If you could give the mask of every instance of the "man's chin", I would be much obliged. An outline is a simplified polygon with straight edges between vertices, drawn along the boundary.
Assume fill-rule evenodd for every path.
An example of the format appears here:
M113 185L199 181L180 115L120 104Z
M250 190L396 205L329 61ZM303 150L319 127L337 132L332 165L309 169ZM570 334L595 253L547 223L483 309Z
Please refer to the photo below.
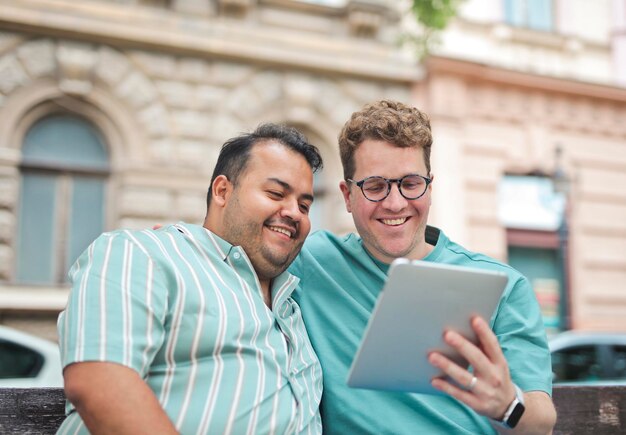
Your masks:
M263 266L258 270L259 274L264 274L264 275L272 278L277 276L284 272L289 266L293 261L296 255L289 255L285 256L277 256L265 257Z

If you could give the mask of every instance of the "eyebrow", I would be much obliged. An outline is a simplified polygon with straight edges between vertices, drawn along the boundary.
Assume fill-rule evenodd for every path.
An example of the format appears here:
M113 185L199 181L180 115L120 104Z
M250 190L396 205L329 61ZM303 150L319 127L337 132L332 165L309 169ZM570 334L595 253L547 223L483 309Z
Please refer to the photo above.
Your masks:
M293 189L290 184L280 179L276 178L268 178L268 181L273 182L278 184L286 190L292 193ZM313 195L309 194L302 194L301 197L302 199L311 201L313 203L314 199Z

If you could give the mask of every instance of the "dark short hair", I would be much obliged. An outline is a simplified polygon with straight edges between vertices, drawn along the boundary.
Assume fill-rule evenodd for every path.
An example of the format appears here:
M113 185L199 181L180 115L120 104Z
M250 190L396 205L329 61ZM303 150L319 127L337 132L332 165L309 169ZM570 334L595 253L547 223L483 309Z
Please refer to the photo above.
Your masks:
M425 113L414 107L406 105L400 102L389 100L381 100L366 105L359 111L352 114L351 118L347 121L339 135L339 143L340 153L345 179L353 178L356 169L353 155L364 140L382 140L400 148L413 147L422 149L427 172L431 174L430 158L432 143L433 142L429 117Z
M311 144L303 134L295 128L284 125L269 123L260 124L252 133L244 133L225 142L221 149L211 180L211 186L218 175L225 175L232 184L236 184L239 178L246 168L250 158L250 151L256 143L274 140L303 156L311 168L315 172L322 169L323 165L322 158L317 147ZM211 201L211 190L210 186L207 195L207 207Z

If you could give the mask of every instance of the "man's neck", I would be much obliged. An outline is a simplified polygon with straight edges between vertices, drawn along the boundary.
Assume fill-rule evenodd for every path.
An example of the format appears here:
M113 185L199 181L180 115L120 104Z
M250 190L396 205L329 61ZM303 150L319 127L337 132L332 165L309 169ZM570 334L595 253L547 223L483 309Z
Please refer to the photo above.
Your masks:
M271 310L272 306L272 298L270 284L271 284L271 280L259 280L263 297L265 303Z

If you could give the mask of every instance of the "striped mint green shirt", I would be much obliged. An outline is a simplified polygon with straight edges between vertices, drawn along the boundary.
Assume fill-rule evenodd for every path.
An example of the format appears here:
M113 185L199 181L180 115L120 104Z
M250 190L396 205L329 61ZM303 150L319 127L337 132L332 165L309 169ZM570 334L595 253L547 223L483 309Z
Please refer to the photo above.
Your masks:
M84 361L104 361L122 364L138 372L155 393L164 409L181 434L321 434L321 423L318 409L322 390L321 368L308 338L299 308L290 296L299 279L286 272L272 280L272 310L264 303L258 279L242 247L233 246L200 226L180 223L157 230L132 231L124 230L103 234L83 253L70 271L72 289L66 310L60 315L58 324L63 365ZM77 412L67 403L68 416L57 433L65 434L88 433Z

